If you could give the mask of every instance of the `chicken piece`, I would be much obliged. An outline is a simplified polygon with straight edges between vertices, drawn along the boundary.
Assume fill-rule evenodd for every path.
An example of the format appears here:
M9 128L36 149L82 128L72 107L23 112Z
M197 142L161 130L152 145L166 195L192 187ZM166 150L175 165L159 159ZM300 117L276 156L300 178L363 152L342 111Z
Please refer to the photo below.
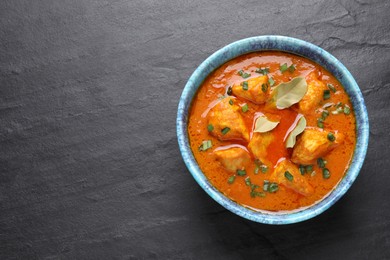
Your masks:
M242 140L249 141L249 134L244 122L239 112L240 108L237 104L230 104L229 101L235 99L229 98L224 98L216 105L210 110L208 117L208 124L211 124L214 128L210 133L222 141L227 140Z
M241 170L246 168L250 162L250 156L248 152L244 149L239 147L230 147L232 148L224 149L214 150L214 154L215 154L217 159L222 165L225 169L233 173L240 169Z
M271 177L272 180L284 186L289 189L291 189L298 193L302 195L307 196L311 195L314 191L312 186L308 182L305 177L301 175L297 165L293 164L290 160L284 159L283 161L279 161L275 168L273 173Z
M315 72L311 72L306 78L308 85L307 91L306 93L298 104L299 104L299 109L300 109L302 113L306 113L310 111L314 111L319 104L323 100L324 90L327 90L327 88L323 82L319 80Z
M272 165L271 164L267 158L268 151L268 147L273 140L274 140L274 136L272 132L260 133L257 132L253 133L253 136L249 143L248 147L252 154L264 164L268 166Z
M270 88L268 82L268 77L266 76L260 76L258 77L249 79L246 81L234 84L232 88L232 93L236 96L243 98L257 104L261 104L266 102L269 96ZM244 83L247 82L247 85Z
M344 141L344 135L340 133L333 133L335 140L331 142L328 138L329 131L325 131L317 128L307 128L299 138L295 146L294 147L291 159L295 164L301 164L305 165L312 164L314 160L325 155L327 153L336 147Z

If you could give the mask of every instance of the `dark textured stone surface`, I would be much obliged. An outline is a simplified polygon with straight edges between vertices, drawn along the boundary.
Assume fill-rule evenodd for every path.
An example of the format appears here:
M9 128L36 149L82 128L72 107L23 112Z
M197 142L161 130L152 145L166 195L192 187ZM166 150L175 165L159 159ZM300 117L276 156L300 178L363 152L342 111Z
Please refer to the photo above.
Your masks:
M390 2L365 0L345 1L220 1L130 1L58 0L48 1L12 0L0 2L0 259L218 259L390 259L389 151L390 93ZM307 40L331 52L347 66L358 82L366 100L371 122L370 141L367 158L359 177L349 192L331 209L312 220L288 226L267 226L244 220L227 211L212 200L195 183L181 159L176 139L175 120L178 101L185 83L197 65L217 49L233 41L250 36L265 34L287 35Z

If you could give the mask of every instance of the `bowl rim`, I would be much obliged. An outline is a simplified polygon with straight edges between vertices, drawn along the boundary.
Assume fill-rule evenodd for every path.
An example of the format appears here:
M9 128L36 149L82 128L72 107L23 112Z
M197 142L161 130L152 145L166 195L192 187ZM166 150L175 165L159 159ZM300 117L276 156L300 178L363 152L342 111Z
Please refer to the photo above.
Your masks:
M343 64L331 54L319 47L306 41L290 37L277 35L265 35L242 39L229 44L216 51L201 63L192 74L184 87L178 106L176 125L178 142L181 154L188 169L198 184L218 203L230 211L242 217L259 223L279 225L297 223L314 217L325 211L342 197L351 186L357 177L363 164L367 151L369 136L369 127L368 114L360 88L351 74ZM279 213L267 211L254 211L231 200L210 183L197 164L190 147L187 129L188 123L188 114L193 98L196 94L198 89L209 74L226 62L234 58L247 53L268 50L277 50L292 53L309 59L317 63L332 73L341 83L349 96L355 112L357 140L353 156L348 169L345 175L332 191L327 194L323 199L310 206L293 211L286 211Z

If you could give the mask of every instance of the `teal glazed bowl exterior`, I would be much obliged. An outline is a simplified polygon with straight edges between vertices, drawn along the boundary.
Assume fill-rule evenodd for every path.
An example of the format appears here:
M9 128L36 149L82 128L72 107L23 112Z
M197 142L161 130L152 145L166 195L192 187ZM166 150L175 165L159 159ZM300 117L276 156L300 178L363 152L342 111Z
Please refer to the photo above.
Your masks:
M203 62L199 66L193 73L186 84L182 93L178 106L177 121L177 134L179 147L184 161L189 171L200 186L216 201L224 207L237 215L256 222L275 225L296 223L302 221L315 217L329 208L345 194L357 177L365 159L369 138L369 128L368 115L362 94L356 82L351 74L342 63L329 53L321 48L305 41L289 37L288 36L260 36L243 39L232 43L215 52ZM259 210L255 211L236 203L227 197L213 186L208 180L199 167L194 157L189 144L189 138L187 130L188 124L188 116L192 101L198 89L209 74L228 61L236 57L247 53L266 50L277 50L291 53L305 57L319 64L333 74L341 83L349 96L355 112L356 120L357 141L351 164L345 175L335 188L324 198L313 205L308 207L291 211L275 212Z

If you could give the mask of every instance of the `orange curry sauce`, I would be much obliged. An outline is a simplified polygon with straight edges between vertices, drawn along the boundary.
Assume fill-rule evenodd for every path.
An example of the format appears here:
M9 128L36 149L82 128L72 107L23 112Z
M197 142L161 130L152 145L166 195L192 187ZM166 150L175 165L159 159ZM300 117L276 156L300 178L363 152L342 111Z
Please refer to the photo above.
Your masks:
M349 98L339 82L327 71L317 64L305 58L284 52L272 51L266 51L243 55L228 62L217 69L205 80L194 98L190 112L188 130L191 148L200 168L214 186L233 201L256 210L266 210L273 211L292 210L311 205L325 197L339 182L348 168L355 147L356 133L355 118ZM298 114L297 103L288 109L267 111L265 104L258 105L246 100L236 97L234 102L240 106L247 104L249 109L246 113L239 111L244 120L247 128L252 136L255 113L260 111L271 118L276 116L281 119L279 125L274 129L275 139L268 148L268 159L273 164L266 173L259 172L255 174L255 159L251 153L252 161L246 172L246 176L239 176L227 171L216 158L213 152L218 147L237 144L248 147L248 143L243 141L220 141L206 130L208 125L207 116L209 109L218 102L222 95L226 95L227 88L235 83L262 75L255 72L258 68L269 68L268 76L273 78L275 82L274 87L280 83L287 82L296 77L300 76L305 77L313 71L319 75L319 79L326 84L330 83L337 89L336 93L331 92L331 98L320 103L317 109L305 114L307 122L307 127L317 127L317 119L321 117L321 108L327 103L337 103L348 104L352 112L348 115L343 113L337 114L330 113L324 122L324 129L332 131L337 131L346 135L343 143L322 157L327 161L326 166L331 174L330 179L325 179L317 163L313 163L314 174L307 174L303 176L314 189L314 193L308 196L304 196L279 184L279 191L273 193L265 192L265 197L251 197L250 188L245 183L245 179L248 175L252 183L260 186L259 191L263 191L263 182L270 179L274 167L280 158L290 159L292 152L292 148L285 148L284 137ZM200 152L199 147L204 140L212 140L212 148ZM280 72L280 66L284 63L295 65L295 71ZM252 74L249 78L243 79L238 73L239 69ZM228 180L231 175L236 175L234 182L229 185Z

